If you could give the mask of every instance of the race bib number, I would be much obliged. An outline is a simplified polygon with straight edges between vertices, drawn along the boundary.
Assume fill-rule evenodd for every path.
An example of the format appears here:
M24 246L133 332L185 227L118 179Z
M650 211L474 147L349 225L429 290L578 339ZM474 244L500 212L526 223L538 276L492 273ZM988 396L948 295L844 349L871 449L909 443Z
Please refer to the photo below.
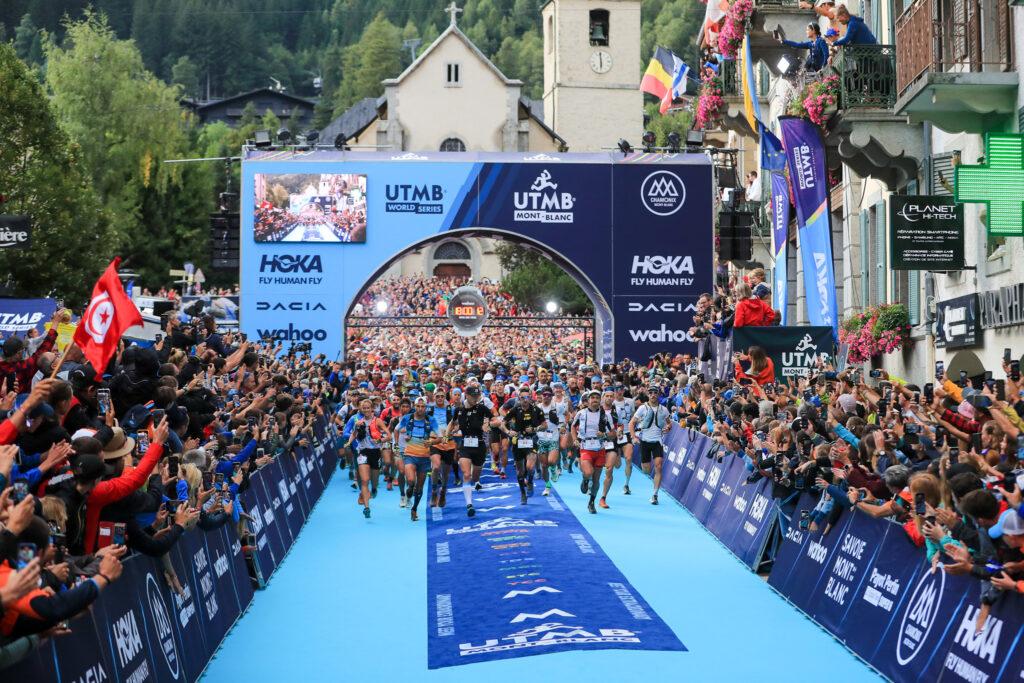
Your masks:
M539 431L538 434L539 439L542 440L550 441L554 439L554 433L550 431Z
M582 447L584 450L593 451L600 450L601 446L600 440L596 439L586 439L583 443Z
M358 465L364 465L368 463L368 458L364 455L359 455L356 460Z
M605 450L614 450L615 448L615 443L612 441L604 441L603 444Z
M475 436L468 436L463 438L463 446L467 448L474 448L479 446L479 438Z
M617 439L617 443L620 444L624 444L628 443L628 436L624 434L624 435L619 436Z
M519 448L532 448L534 444L533 439L528 437L520 437L517 444Z

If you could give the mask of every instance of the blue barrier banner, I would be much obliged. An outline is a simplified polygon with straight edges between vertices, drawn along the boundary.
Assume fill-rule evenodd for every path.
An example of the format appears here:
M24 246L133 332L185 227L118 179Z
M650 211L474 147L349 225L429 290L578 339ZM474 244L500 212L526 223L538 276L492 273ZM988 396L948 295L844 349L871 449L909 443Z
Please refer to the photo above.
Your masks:
M428 663L430 669L552 652L600 649L686 650L681 642L615 566L554 490L549 498L534 497L529 505L519 506L517 485L485 475L485 494L479 498L478 516L472 519L440 508L432 508L427 529L428 599Z
M228 526L221 529L225 545L230 551L229 557L230 567L230 580L235 596L239 616L244 612L254 597L254 587L244 555L241 542L236 534L228 531Z
M769 584L786 596L784 588L801 555L805 544L811 534L807 531L800 529L798 525L799 519L795 518L782 525L784 532L768 580ZM814 498L804 492L799 498L796 509L813 509L815 502Z
M735 532L740 516L733 504L736 492L749 474L746 469L742 458L734 454L726 452L723 461L725 467L719 481L717 493L710 505L704 523L705 527L715 536L724 542Z
M221 641L239 614L239 607L230 575L231 562L219 528L202 534L190 534L182 538L178 545L184 558L189 564L194 593L205 639L212 652L213 646Z
M666 437L665 450L666 456L663 462L662 479L662 488L674 499L681 502L684 493L696 469L696 463L707 451L710 446L710 440L698 432L674 425Z
M292 501L301 514L300 530L308 517L311 506L308 502L305 485L299 465L299 461L301 457L301 447L296 447L291 454L286 453L280 457L285 474Z
M279 558L283 558L285 547L276 528L276 521L264 481L266 475L265 468L250 475L248 489L239 495L244 510L250 517L249 528L255 538L255 549L254 558L261 578L265 583L275 571L279 562Z
M776 512L775 503L771 496L773 483L765 477L753 484L747 484L744 479L750 474L744 466L739 486L735 493L732 504L738 515L735 519L734 531L722 539L730 550L745 564L753 568L759 563L769 536L774 525Z
M265 480L268 487L268 491L273 503L274 513L282 524L279 526L285 546L285 550L290 547L298 535L305 521L305 515L301 505L295 498L298 489L289 474L284 462L292 456L284 454L277 457L266 467L270 468L269 478Z
M135 587L145 584L145 565L153 563L141 557L133 557L124 562L124 569L118 583L104 591L102 599L98 600L94 608L97 623L106 626L101 632L108 631L111 661L114 667L109 680L116 681L147 681L174 680L168 665L169 660L178 665L176 644L170 646L168 659L158 662L157 657L163 658L163 652L153 648L153 644L147 636L148 628L146 610L150 608L148 600L138 595L135 590L117 590L125 585ZM171 634L169 622L164 622L167 632ZM168 614L165 601L164 615Z
M215 648L207 643L204 631L205 621L201 614L192 573L192 554L195 532L184 535L168 554L172 566L181 586L181 592L172 590L170 595L175 625L182 644L182 668L187 680L196 680Z
M701 450L700 454L696 456L696 471L687 486L682 503L704 525L715 497L718 493L720 483L727 466L724 457L732 457L723 450L715 451L705 445ZM718 462L718 456L722 456L722 462Z
M820 624L834 633L840 634L849 631L844 627L847 614L854 603L863 583L869 578L871 566L876 554L881 550L886 533L886 527L867 515L847 512L843 515L849 520L842 532L838 547L830 559L816 587L810 604L814 606L812 616Z
M782 590L792 603L807 613L812 614L812 599L819 582L823 580L824 572L839 544L849 520L849 515L843 515L838 521L835 527L828 528L820 521L820 528L814 531L807 530L808 538L802 549L801 555Z

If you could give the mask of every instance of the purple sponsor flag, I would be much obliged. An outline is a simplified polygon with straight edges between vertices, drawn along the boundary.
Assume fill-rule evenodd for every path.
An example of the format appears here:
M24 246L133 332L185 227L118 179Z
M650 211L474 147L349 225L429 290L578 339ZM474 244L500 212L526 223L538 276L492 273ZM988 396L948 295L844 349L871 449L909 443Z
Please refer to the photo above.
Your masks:
M773 284L773 304L781 313L781 325L786 326L788 322L788 275L787 271L788 253L787 235L790 218L790 208L787 178L780 172L771 172L770 205L772 233L773 239L773 256L775 260Z
M812 325L832 327L835 336L838 330L838 319L835 293L836 289L832 253L828 186L824 148L818 127L807 119L786 116L778 118L793 190L798 224L798 244L802 262L808 318Z

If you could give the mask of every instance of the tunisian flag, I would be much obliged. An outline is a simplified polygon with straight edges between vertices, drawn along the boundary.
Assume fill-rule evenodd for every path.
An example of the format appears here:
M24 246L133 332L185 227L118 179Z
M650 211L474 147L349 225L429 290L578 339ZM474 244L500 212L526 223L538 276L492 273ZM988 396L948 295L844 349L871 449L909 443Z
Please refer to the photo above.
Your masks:
M97 373L102 373L114 353L123 334L128 328L143 324L143 319L135 304L125 293L117 272L120 258L115 258L101 276L94 287L90 303L84 313L74 335L73 340L81 349Z

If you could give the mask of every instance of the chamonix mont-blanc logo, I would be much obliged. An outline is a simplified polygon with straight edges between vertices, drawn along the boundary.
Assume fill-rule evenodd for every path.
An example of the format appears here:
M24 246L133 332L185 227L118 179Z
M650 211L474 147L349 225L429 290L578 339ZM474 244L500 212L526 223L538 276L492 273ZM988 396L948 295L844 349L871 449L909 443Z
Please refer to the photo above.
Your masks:
M681 179L673 172L665 170L659 170L648 175L641 186L641 196L644 206L653 214L661 216L668 216L677 212L685 202L686 194L685 186Z

